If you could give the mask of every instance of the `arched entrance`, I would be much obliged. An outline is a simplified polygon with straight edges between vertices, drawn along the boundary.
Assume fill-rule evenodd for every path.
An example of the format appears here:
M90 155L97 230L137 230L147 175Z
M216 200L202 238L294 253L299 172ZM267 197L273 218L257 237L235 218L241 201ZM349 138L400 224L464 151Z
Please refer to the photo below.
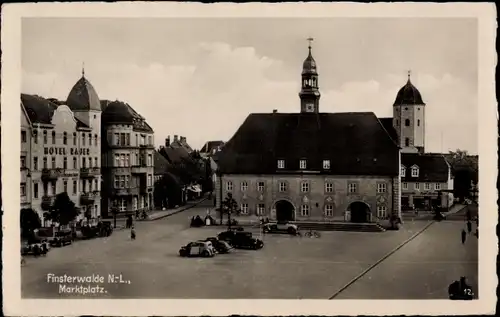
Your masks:
M295 219L295 209L294 207L289 201L285 200L281 200L276 202L275 206L276 212L276 218L278 222L294 221Z
M355 201L350 204L348 208L350 212L351 218L351 222L358 223L366 223L370 221L370 209L368 205L366 203L358 201Z

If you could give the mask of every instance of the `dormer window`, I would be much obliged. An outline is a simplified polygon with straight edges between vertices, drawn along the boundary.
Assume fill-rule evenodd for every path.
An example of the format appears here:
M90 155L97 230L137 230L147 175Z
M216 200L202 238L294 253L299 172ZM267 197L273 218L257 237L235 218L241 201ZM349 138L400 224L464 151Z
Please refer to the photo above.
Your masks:
M406 167L403 165L401 165L401 177L405 177L406 175Z
M323 160L323 169L327 170L330 169L330 160Z
M283 160L279 160L278 159L277 164L278 169L284 169L285 167L285 161Z
M419 177L419 170L418 166L413 166L411 169L411 176L414 177Z
M307 165L306 160L300 160L299 165L301 170L302 169L306 169Z

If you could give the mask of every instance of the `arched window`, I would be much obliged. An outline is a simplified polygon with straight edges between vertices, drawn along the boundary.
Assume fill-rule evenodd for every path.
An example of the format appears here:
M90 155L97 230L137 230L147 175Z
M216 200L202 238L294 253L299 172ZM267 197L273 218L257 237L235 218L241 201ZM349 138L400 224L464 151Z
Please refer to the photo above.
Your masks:
M38 144L38 130L35 129L33 132L34 143L37 144Z
M73 145L75 145L76 147L77 141L77 134L75 131L73 134Z
M410 120L409 119L405 119L405 126L410 126Z
M85 134L83 133L81 134L82 144L80 145L85 146Z
M92 145L92 134L90 133L89 132L88 137L89 146Z
M52 131L52 144L56 144L56 135L55 131Z
M418 119L417 122L417 126L420 126L420 119Z
M406 147L410 146L410 139L409 138L405 138L405 146L408 146Z
M73 157L73 169L77 169L77 158L75 157Z
M64 132L63 135L63 144L66 145L67 143L67 132Z
M43 140L44 144L47 144L48 142L47 136L47 132L45 129L43 132Z

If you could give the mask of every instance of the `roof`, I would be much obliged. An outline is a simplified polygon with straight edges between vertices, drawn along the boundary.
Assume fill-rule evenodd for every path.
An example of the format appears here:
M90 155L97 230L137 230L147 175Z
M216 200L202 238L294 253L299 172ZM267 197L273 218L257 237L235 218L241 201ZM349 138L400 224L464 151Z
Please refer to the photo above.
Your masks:
M154 174L158 175L159 174L163 174L167 172L171 167L171 165L166 158L157 151L155 149L154 154Z
M24 107L29 118L32 123L48 124L52 124L52 117L58 106L64 104L64 103L54 98L47 99L37 95L21 94L21 106L25 106ZM88 128L88 125L84 123L75 117L76 122L78 128Z
M309 47L309 53L306 59L305 59L303 63L303 67L302 74L317 74L317 66L316 62L313 57L311 51L311 47Z
M212 151L221 147L224 145L224 141L207 141L200 151L202 153L212 153Z
M172 164L181 163L186 159L190 159L190 156L186 149L182 147L174 147L168 146L170 147L161 147L159 151L159 153L165 157L171 165Z
M102 124L106 125L117 124L128 124L133 125L133 129L137 131L141 131L151 133L153 132L152 128L148 125L144 118L139 114L127 103L118 100L114 101L104 100L100 102L100 106L102 110Z
M76 83L71 90L67 98L67 104L72 111L89 111L87 110L101 111L101 106L99 98L96 91L89 81L82 75L82 76Z
M221 174L258 174L295 173L299 172L299 160L307 159L307 170L319 171L326 174L341 175L389 175L394 176L399 174L399 149L397 145L390 137L374 113L370 112L360 112L358 113L286 113L250 114L231 139L217 155L217 159ZM277 171L277 159L285 159L285 169ZM330 160L331 169L323 170L323 160Z
M402 153L401 158L401 164L406 168L405 177L402 177L402 182L406 182L410 181L415 182L447 182L448 180L449 166L443 154L432 154ZM419 167L419 177L411 177L411 167L415 165Z
M379 118L379 122L380 121L382 125L388 133L390 137L394 140L394 142L398 143L398 136L396 130L394 129L393 122L393 118L391 117L387 118Z
M394 106L405 105L425 105L425 104L422 99L421 95L417 88L411 83L410 78L409 76L407 82L398 92L396 99L394 103Z

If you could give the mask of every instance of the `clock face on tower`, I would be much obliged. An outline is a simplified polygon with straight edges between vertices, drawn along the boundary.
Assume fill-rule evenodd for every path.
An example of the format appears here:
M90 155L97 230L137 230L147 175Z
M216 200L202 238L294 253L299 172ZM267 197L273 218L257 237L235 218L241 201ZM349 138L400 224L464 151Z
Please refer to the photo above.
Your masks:
M306 111L309 112L314 112L314 104L312 103L307 103L306 106Z

